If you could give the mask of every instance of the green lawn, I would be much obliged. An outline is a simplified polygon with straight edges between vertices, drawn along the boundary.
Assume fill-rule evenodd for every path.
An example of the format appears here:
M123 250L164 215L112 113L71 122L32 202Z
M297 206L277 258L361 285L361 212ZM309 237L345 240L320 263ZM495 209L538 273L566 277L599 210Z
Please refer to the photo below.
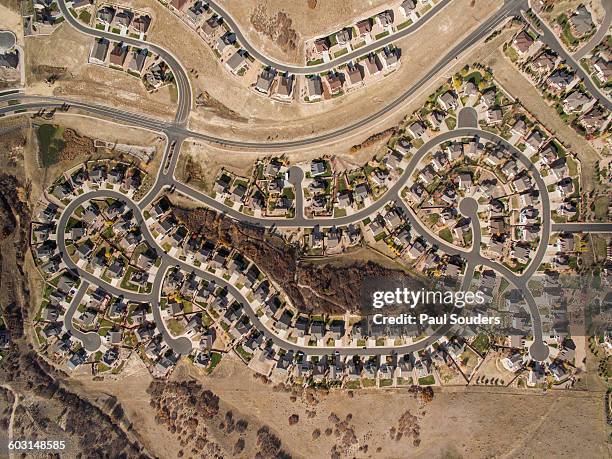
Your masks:
M578 173L578 167L576 162L572 157L568 156L567 155L566 160L570 176L575 177Z
M221 360L222 356L220 353L215 353L215 352L211 354L211 359L207 372L210 374L218 364Z
M345 48L344 48L339 51L335 53L334 54L334 58L337 58L343 55L348 53L348 50Z
M63 138L63 129L55 125L47 124L43 124L38 128L37 135L39 146L39 156L41 163L45 168L55 164L59 161L59 155L64 149L66 144Z
M243 347L241 346L237 346L235 349L235 350L244 361L248 362L251 360L252 356L252 355L245 351Z
M414 23L413 22L411 19L408 19L408 20L402 23L397 26L398 31L410 26Z
M317 60L312 60L307 62L307 66L312 66L322 64L324 62L323 59L315 59Z
M518 54L514 49L512 46L507 46L504 52L505 52L506 56L513 62L516 62L518 59Z
M78 19L87 24L89 24L91 19L91 14L86 10L82 10L78 17Z
M452 233L451 232L449 228L443 228L438 234L441 238L450 243L454 242L453 241Z
M365 378L362 381L363 386L364 388L371 387L375 387L376 385L376 381L375 379Z
M594 202L595 219L603 221L607 219L607 215L610 198L607 196L601 196L596 198Z
M433 375L428 375L428 376L420 378L418 380L419 385L431 385L435 384L435 379Z
M178 320L174 319L169 319L167 322L167 326L172 335L176 336L180 335L184 332L184 328L183 326Z
M479 334L476 339L472 342L472 347L482 354L483 354L488 350L490 343L489 337L487 335L483 334Z

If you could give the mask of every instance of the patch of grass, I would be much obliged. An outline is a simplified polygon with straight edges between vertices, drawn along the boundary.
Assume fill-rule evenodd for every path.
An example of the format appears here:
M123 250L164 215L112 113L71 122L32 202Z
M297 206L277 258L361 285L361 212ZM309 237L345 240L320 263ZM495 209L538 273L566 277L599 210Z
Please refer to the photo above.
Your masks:
M566 156L566 161L568 168L570 176L575 177L578 173L578 167L576 162L572 157L568 156Z
M364 378L362 381L363 386L364 388L371 387L375 387L376 385L376 380L374 379L368 378Z
M452 233L451 232L449 228L443 228L438 234L441 238L450 243L454 242L453 241Z
M174 319L171 319L167 321L167 326L172 335L177 336L181 335L184 331L184 327L183 326L178 320Z
M237 346L235 349L235 350L239 355L241 358L247 362L251 361L252 355L245 351L243 347L241 346Z
M397 378L397 385L412 385L413 383L412 377L405 378L401 377Z
M408 19L408 20L398 25L397 28L398 31L410 26L414 23L413 22L411 19Z
M505 50L504 51L505 54L513 63L517 61L519 57L517 52L516 52L512 46L507 46Z
M79 20L87 24L89 24L91 19L91 14L86 10L82 10L78 17L79 19Z
M557 21L562 28L561 38L563 42L567 45L571 47L576 46L580 41L572 34L571 29L568 18L565 14L561 14L557 19Z
M213 353L212 352L209 366L206 373L210 374L218 364L221 360L222 356L220 353Z
M418 384L421 385L431 385L435 384L435 379L433 375L429 375L418 379Z
M606 220L607 216L610 199L608 196L601 196L596 198L594 202L594 206L595 218L602 221Z
M39 146L39 157L41 162L44 167L48 167L56 164L59 160L59 155L63 150L65 148L66 144L62 137L63 129L57 126L49 124L43 124L38 128L37 135Z
M334 54L334 58L337 58L343 55L348 53L348 49L344 48L339 51L335 53Z
M472 343L472 347L482 354L483 354L488 350L490 343L489 337L485 334L479 334L476 338Z
M307 66L313 66L321 64L325 61L321 58L321 59L312 60L307 62Z

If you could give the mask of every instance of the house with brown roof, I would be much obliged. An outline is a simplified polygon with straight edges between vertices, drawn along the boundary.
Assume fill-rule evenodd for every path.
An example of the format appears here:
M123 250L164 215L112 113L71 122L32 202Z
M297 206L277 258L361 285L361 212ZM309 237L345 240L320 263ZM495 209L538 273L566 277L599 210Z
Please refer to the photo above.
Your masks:
M319 38L314 41L315 48L318 53L322 53L328 51L330 47L331 44L327 36L322 38Z
M275 95L279 98L284 99L282 100L287 100L291 99L292 95L294 79L293 75L280 75L277 86Z
M523 30L514 38L513 42L513 46L517 51L521 55L526 54L534 43L533 39L527 32Z
M151 17L147 15L140 15L133 21L132 26L134 30L140 33L146 33L148 30L150 26L151 22Z
M116 44L112 51L111 51L109 60L110 64L118 66L123 67L128 53L128 47L122 42Z
M357 23L356 25L360 36L364 36L372 31L372 22L369 18L358 22Z
M175 9L179 11L181 11L188 3L188 1L186 0L173 0L170 2L170 6Z
M370 76L378 75L381 71L383 67L382 63L379 57L374 54L370 54L365 61L365 66L367 69Z
M336 94L341 91L343 86L344 80L341 74L337 73L330 73L326 77L327 82L329 86L331 94Z

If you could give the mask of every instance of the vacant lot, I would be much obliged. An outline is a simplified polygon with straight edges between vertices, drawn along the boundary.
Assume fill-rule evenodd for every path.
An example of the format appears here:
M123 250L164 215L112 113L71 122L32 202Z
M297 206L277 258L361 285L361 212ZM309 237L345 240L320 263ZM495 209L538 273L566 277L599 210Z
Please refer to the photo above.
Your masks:
M43 124L38 128L37 133L39 148L39 158L42 166L47 167L57 163L59 155L64 148L66 144L62 136L64 129L50 124Z
M218 62L214 54L197 34L185 25L173 14L159 3L140 0L130 0L126 3L151 13L154 17L148 39L171 50L186 68L192 82L194 95L206 92L219 108L217 115L214 110L202 110L191 112L190 127L218 136L255 140L292 139L315 134L360 118L384 106L406 87L413 83L431 67L433 55L441 55L460 39L465 36L501 5L503 0L479 1L472 7L472 0L455 0L447 7L445 14L436 16L421 30L398 43L403 53L403 64L395 73L363 90L319 104L285 104L273 102L240 85ZM452 17L463 17L460 26ZM235 119L228 121L227 113L233 113ZM360 135L368 136L371 132L362 131ZM354 144L364 139L353 139Z

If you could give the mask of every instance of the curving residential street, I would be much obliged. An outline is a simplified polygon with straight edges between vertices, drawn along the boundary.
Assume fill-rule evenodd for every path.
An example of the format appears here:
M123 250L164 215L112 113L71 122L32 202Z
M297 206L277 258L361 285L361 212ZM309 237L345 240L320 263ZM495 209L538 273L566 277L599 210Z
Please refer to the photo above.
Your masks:
M400 179L378 200L368 208L349 216L338 218L305 218L301 211L292 219L257 218L242 214L211 198L177 181L173 175L182 139L169 137L162 164L153 187L141 201L137 204L119 192L108 190L101 190L84 193L70 202L61 215L58 225L58 246L66 265L79 274L85 284L101 285L113 295L151 304L156 323L168 345L176 352L183 355L190 353L192 348L190 340L185 337L174 337L168 331L164 323L159 302L164 277L168 267L175 266L225 287L245 306L245 311L255 326L270 339L285 348L317 355L323 355L335 349L330 347L301 347L276 335L261 322L244 294L226 280L170 255L158 244L144 221L142 210L153 201L165 187L172 187L177 191L220 212L239 220L262 226L293 227L305 227L341 225L357 222L377 211L390 202L394 202L403 209L414 230L428 241L450 255L461 255L467 263L463 284L469 285L475 267L482 265L497 271L522 291L531 315L534 340L530 353L535 360L545 360L549 353L543 340L541 318L535 302L528 288L527 283L539 266L546 250L546 244L541 242L533 259L522 275L517 275L505 266L483 257L480 252L481 229L476 212L478 205L471 197L460 202L460 211L470 218L473 228L473 246L468 250L448 243L430 231L401 199L401 191L414 171L427 153L437 146L450 140L475 136L504 146L508 152L528 169L535 180L542 199L543 216L550 216L550 204L545 184L536 167L522 152L497 135L477 129L467 128L447 132L437 136L426 143L414 154ZM155 248L162 261L153 283L151 294L140 294L109 285L75 264L68 254L65 241L65 228L71 215L81 204L90 199L99 199L111 197L125 203L133 213L147 243ZM361 349L348 347L337 349L341 354L369 354L382 355L391 352L410 352L435 341L448 329L444 327L422 341L404 346ZM551 229L550 218L544 218L540 241L548 241ZM303 175L292 169L292 182L297 190L302 188ZM67 325L74 329L71 320L76 306L72 306L72 314L66 315ZM88 348L97 347L86 335L82 337L88 340Z
M224 19L231 29L235 33L240 44L247 50L250 55L265 65L272 67L280 71L295 74L313 74L326 72L334 68L386 46L414 33L422 27L434 16L443 10L452 0L442 0L432 8L421 18L414 24L337 58L331 60L322 64L309 66L293 65L277 61L267 56L254 47L242 32L240 27L231 15L217 2L213 0L209 0L208 4L212 10Z
M528 8L528 0L507 0L502 7L437 62L424 76L382 109L349 125L308 138L276 142L254 142L226 139L192 131L186 128L192 102L191 84L185 70L172 53L156 45L136 39L94 29L81 23L71 15L64 0L59 0L59 7L69 25L87 35L114 40L120 39L133 46L144 47L160 55L172 69L180 93L175 121L171 122L106 106L57 97L27 95L13 92L0 94L0 102L13 102L0 110L0 115L12 115L31 112L41 109L70 110L161 133L167 138L164 156L152 189L137 203L120 193L110 190L87 192L74 199L63 211L58 224L58 248L66 265L80 275L82 283L65 317L66 328L83 342L87 350L100 348L100 339L79 331L71 324L74 313L89 285L101 285L111 294L134 301L150 303L156 323L168 345L179 354L189 354L192 349L191 341L185 336L174 337L165 327L159 301L166 271L173 265L223 286L245 306L245 311L254 325L269 339L285 348L321 355L336 351L331 347L303 347L281 338L263 324L242 292L225 280L166 253L158 244L146 225L142 212L165 188L169 188L235 219L257 225L289 228L341 226L356 222L382 209L390 201L402 208L413 229L428 241L450 255L461 255L467 262L463 283L466 288L472 279L475 268L481 265L497 271L522 292L530 311L534 341L529 351L533 359L543 361L550 353L543 340L540 314L527 284L544 259L551 231L583 232L610 232L612 223L583 223L551 224L551 207L546 185L537 168L525 154L501 137L476 127L474 110L463 110L459 115L459 128L441 134L426 142L411 158L403 174L384 195L367 208L348 216L337 218L306 218L304 214L302 183L304 179L304 171L294 166L289 171L289 180L296 190L296 214L294 218L259 218L243 214L175 179L174 174L183 141L188 138L229 146L255 150L271 150L297 148L337 140L382 119L400 107L460 55L474 47L505 21ZM535 181L542 201L542 219L540 241L534 256L523 273L518 275L502 264L489 260L481 255L481 234L476 201L465 199L460 204L460 211L470 218L474 236L472 248L465 249L448 243L425 227L410 207L403 202L401 192L420 162L429 151L445 141L474 136L500 145L527 169ZM156 249L162 261L150 294L139 294L110 285L74 263L66 251L65 230L70 215L86 200L106 197L122 200L132 211L147 243ZM280 70L295 73L312 73L326 70L382 46L412 33L425 24L427 19L438 13L451 0L443 0L434 7L423 20L397 33L321 66L307 67L290 66L271 60L250 45L232 18L215 3L211 3L236 32L241 42L254 57ZM577 62L565 51L551 31L543 25L543 40L576 69L590 91L600 98L603 105L610 109L610 100L601 94ZM337 348L341 354L367 354L382 355L391 352L412 352L436 341L440 335L436 334L408 346L365 348ZM576 58L588 51L587 46L595 45L594 40L576 54ZM611 20L607 8L606 22Z
M114 108L63 98L19 95L6 95L0 96L0 100L29 99L37 99L39 103L16 104L0 109L0 115L28 110L37 110L41 108L60 108L64 102L73 107L101 117L121 121L131 125L214 143L224 146L263 150L296 148L324 143L342 138L383 119L399 108L463 53L470 50L489 35L499 25L527 8L527 0L506 0L503 6L444 56L422 77L391 102L376 112L346 126L308 138L276 142L250 142L218 137L192 131L184 127L184 122L188 116L185 112L191 109L191 91L179 91L179 107L176 122L170 123ZM69 23L88 35L118 39L116 35L90 28L78 22L68 12ZM147 43L134 39L130 39L135 46L147 46ZM185 75L184 71L177 70L178 74ZM61 0L61 4L65 7L65 0Z
M604 38L609 32L612 21L612 0L602 0L602 5L605 11L605 15L603 20L596 33L579 49L572 54L572 56L577 62L584 57L594 48L601 43Z
M612 100L605 94L601 90L594 82L591 77L579 63L580 58L569 53L560 41L558 37L540 16L538 16L536 11L532 10L539 20L540 26L532 25L542 36L543 41L566 62L567 62L581 79L589 92L597 99L599 103L607 109L612 111ZM589 43L590 49L584 48L579 52L585 53L597 45Z

